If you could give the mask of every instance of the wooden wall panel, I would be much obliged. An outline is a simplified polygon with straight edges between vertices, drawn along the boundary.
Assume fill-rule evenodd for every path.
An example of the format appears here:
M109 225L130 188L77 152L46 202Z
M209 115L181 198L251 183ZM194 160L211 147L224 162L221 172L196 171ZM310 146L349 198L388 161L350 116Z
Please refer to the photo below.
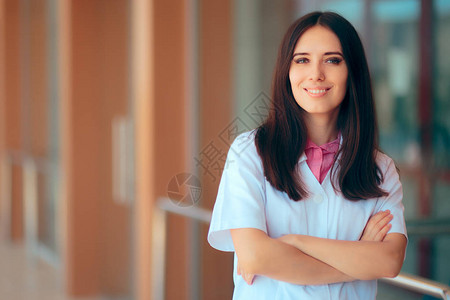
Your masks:
M2 227L0 230L0 238L3 238L9 235L7 227L9 227L8 220L8 211L5 197L6 193L5 178L5 163L4 159L5 151L5 92L5 46L6 42L5 37L5 5L4 1L0 1L0 226Z
M101 183L104 202L102 206L101 220L102 224L101 253L101 276L100 281L102 292L108 295L126 295L131 294L131 204L119 203L113 199L112 164L112 137L111 125L114 118L119 117L126 117L128 113L128 78L129 74L128 57L129 28L128 17L129 0L101 0L102 9L100 29L101 41L100 50L102 59L98 62L102 73L100 77L102 81L100 85L102 108L105 120L103 126L103 153Z
M5 154L10 157L13 153L16 156L23 146L23 141L22 134L23 130L22 125L22 116L21 71L20 58L21 32L20 13L21 7L19 1L5 1L4 5L5 27L5 55L5 75L4 107L5 113L3 122L5 130L4 142L5 150ZM7 170L12 174L11 179L12 189L11 194L12 198L11 209L11 230L10 234L13 241L20 241L23 237L23 216L22 193L22 170L16 165Z
M70 295L97 295L102 294L118 296L129 295L131 291L131 230L130 207L113 201L112 190L112 121L114 117L123 117L127 115L128 91L128 0L105 1L74 0L70 2L71 19L70 26L71 33L70 46L70 95L65 109L70 125L66 126L70 149L64 148L68 173L67 206L67 243L66 247L67 285Z
M186 46L184 26L185 22L186 0L175 0L173 1L155 1L154 19L155 41L154 46L155 76L154 80L155 90L155 124L156 128L155 147L156 169L157 175L155 179L156 197L166 197L168 184L172 177L186 170L185 152L186 148L184 135L186 94L185 89L186 80L185 75L185 60ZM188 224L185 218L169 215L167 229L166 276L165 299L183 300L188 298L187 256L188 243L187 239L188 233Z
M101 1L71 1L71 71L71 92L68 110L71 128L70 132L62 133L68 135L71 143L69 162L71 166L67 177L72 188L68 194L67 255L66 265L68 280L67 284L68 292L72 295L95 295L101 292L100 284L101 216L103 198L101 183L102 142L105 140L101 133L104 116L102 109L100 85L102 74L98 64L101 59L101 48L99 31L101 10Z
M227 153L229 145L220 142L219 136L231 122L233 102L232 79L232 1L216 1L202 0L200 7L201 15L200 26L200 88L201 134L200 149L204 149L211 141L223 153ZM202 299L231 299L233 290L232 275L232 254L220 252L210 247L206 240L208 226L202 226L201 236L202 248ZM214 173L214 177L205 175L204 170L200 168L199 171L202 176L203 193L202 198L202 206L211 210L214 205L221 174Z
M27 22L29 25L27 38L29 38L27 51L29 65L27 69L29 72L26 77L29 81L27 83L27 97L26 102L28 106L29 118L28 122L29 126L27 139L31 148L30 150L33 156L42 158L48 156L48 123L49 113L48 72L47 67L48 63L47 56L48 52L47 13L48 8L46 0L37 0L29 2L29 14L30 20Z

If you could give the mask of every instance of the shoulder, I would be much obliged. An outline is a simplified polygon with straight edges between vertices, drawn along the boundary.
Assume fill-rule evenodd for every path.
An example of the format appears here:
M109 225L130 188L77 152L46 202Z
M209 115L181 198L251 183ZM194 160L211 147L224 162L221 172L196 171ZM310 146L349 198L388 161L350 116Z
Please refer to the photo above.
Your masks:
M258 171L262 169L262 162L256 148L255 141L255 137L258 129L255 129L250 131L242 133L235 138L229 149L227 159L227 165L235 164L237 168L249 168L254 169Z
M383 176L383 182L382 187L384 187L387 183L388 185L394 182L399 182L400 178L398 169L393 159L386 154L381 152L382 151L377 151L376 158L376 162L378 167L380 171Z
M387 172L388 170L392 168L396 169L396 166L394 160L386 154L378 150L376 152L376 162L380 170L383 174Z
M257 129L256 129L242 133L236 137L230 147L228 156L231 156L241 158L253 158L255 155L258 156L258 154L255 143L255 137L257 132Z

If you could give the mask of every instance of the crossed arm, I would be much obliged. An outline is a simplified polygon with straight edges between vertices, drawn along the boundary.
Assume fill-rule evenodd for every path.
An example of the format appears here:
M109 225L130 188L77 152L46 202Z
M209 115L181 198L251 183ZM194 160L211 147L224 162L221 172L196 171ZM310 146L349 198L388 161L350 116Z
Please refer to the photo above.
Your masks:
M270 238L261 230L249 228L236 229L230 230L238 259L238 272L250 285L255 275L263 275L278 280L296 284L313 285L352 281L357 279L367 280L385 277L395 277L401 269L406 245L406 238L401 234L394 233L386 235L390 228L389 222L393 219L388 211L378 213L371 218L367 224L362 237L359 241L345 241L325 239L302 235L287 235L277 239Z

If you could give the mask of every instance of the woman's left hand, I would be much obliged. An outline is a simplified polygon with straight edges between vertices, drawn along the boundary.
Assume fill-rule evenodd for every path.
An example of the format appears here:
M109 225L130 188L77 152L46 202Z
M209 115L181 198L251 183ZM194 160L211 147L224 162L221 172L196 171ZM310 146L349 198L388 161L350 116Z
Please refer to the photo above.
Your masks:
M393 216L388 209L385 211L381 211L372 216L367 223L365 227L362 235L359 241L369 241L382 242L391 228L393 226L389 223L393 220Z

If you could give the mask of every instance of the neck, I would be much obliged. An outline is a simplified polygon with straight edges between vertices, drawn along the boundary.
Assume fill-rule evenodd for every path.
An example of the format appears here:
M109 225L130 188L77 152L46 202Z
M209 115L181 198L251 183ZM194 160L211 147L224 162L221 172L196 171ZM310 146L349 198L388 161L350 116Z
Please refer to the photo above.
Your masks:
M337 115L331 119L329 116L324 116L322 117L317 115L313 116L308 114L305 119L306 125L308 129L308 138L315 144L319 146L323 145L336 139L338 135L337 120Z

